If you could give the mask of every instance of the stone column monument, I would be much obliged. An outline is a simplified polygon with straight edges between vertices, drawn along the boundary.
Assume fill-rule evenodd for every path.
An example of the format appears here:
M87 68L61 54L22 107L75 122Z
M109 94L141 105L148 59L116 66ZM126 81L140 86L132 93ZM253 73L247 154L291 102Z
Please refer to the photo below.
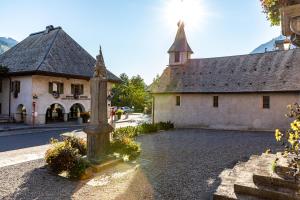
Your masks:
M94 75L90 82L91 96L91 113L90 124L84 128L84 131L87 135L87 156L89 161L96 164L100 162L104 159L106 150L109 144L110 140L110 134L113 130L113 127L108 123L107 110L107 73L102 53L101 46L100 49L99 54L97 57L97 61L95 67Z

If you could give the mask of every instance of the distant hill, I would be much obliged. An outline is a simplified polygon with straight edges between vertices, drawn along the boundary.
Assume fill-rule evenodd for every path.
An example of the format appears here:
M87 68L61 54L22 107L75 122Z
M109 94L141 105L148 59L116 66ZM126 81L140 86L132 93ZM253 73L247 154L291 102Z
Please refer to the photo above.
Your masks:
M268 51L275 51L275 41L280 40L284 40L285 38L285 36L281 35L278 37L273 39L268 42L261 45L252 51L251 54L259 53L263 53L267 50ZM296 48L295 46L291 46L291 48Z
M18 43L16 40L12 39L13 38L0 37L0 54L1 54L9 49Z

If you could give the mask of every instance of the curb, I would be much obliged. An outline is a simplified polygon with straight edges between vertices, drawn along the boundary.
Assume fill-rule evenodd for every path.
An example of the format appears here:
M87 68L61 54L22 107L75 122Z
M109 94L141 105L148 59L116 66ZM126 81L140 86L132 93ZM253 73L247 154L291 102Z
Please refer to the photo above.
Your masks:
M71 125L67 126L33 126L18 128L14 128L0 129L0 133L3 132L15 131L24 130L39 129L54 129L67 128L78 127L80 128L86 126L84 125Z

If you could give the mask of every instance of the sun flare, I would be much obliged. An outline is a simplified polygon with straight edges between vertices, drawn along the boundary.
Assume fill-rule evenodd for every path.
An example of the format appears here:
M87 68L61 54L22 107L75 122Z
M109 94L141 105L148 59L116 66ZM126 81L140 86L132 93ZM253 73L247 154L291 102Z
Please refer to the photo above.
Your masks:
M174 26L179 20L183 20L185 24L194 29L195 28L199 27L199 26L203 20L203 18L205 14L205 9L202 0L166 0L165 7L165 16L169 25Z

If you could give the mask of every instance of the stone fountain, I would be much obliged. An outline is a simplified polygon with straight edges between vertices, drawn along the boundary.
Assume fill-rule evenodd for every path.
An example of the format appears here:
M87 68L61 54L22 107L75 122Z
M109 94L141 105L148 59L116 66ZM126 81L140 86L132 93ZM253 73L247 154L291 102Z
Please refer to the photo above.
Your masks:
M88 160L92 163L97 164L104 160L107 148L110 142L110 134L113 130L113 127L108 123L107 110L107 73L102 53L101 46L97 58L94 74L90 82L91 98L91 111L90 124L82 130L87 134L87 156Z

